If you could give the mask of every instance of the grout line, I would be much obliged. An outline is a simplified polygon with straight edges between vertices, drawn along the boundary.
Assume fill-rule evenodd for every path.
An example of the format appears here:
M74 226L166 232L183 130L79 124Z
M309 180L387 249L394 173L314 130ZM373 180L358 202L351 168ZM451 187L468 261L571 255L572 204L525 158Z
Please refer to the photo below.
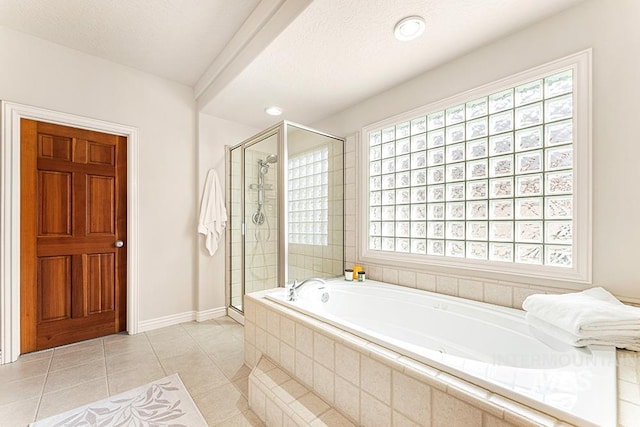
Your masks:
M143 332L146 338L150 345L151 349L155 356L157 361L159 364L165 376L168 375L167 371L164 365L159 357L157 352L154 346L146 332ZM181 327L183 330L185 329ZM188 330L187 333L188 335Z
M108 378L110 374L106 358L106 350L104 342L104 339L103 342L103 348L105 364L105 375L107 379L108 390L109 396L110 394L109 383Z
M112 396L110 388L109 378L107 370L106 350L105 345L104 339L102 339L102 349L103 353L104 369L104 375L107 388L107 395L108 397Z
M215 365L215 363L211 358L209 355L200 344L196 338L191 334L187 328L183 328L188 336L193 340L200 351ZM211 319L214 320L216 319Z
M74 369L85 365L103 360L105 363L105 375L104 377L107 381L106 370L106 359L93 359L86 361L81 362L81 363L64 368L51 371L49 370L47 373L47 380L50 373L55 373L60 371ZM62 388L45 393L43 391L42 395L56 393L61 392L85 384L89 382L96 381L101 379L101 377L90 379L85 379L70 386L66 386ZM45 385L46 387L46 380Z
M223 375L227 381L231 384L237 389L235 385L233 380L226 375L224 371L215 359L208 353L204 349L200 344L197 339L196 339L190 334L188 330L186 330L188 335L193 339L198 347L203 353ZM217 322L216 319L212 319L217 325L222 327L224 332L228 332L229 329L231 329L228 325ZM242 361L244 366L244 358ZM241 394L243 393L239 390L238 390ZM244 344L243 340L241 344Z
M227 382L234 387L247 402L248 404L248 387L247 390L247 395L245 395L235 383L236 382L245 379L248 383L248 374L246 378L238 378L235 380L228 376L214 357L213 357L203 349L197 339L196 339L187 331L187 333L193 338L197 345L206 356L213 364L223 375ZM217 319L212 319L217 325L222 327L224 332L230 332L233 326L226 324L218 322ZM244 352L243 350L241 359L242 363L241 367L246 365L244 361ZM239 344L244 345L244 340L239 340ZM235 336L233 341L236 341ZM230 318L230 316L229 319L234 320Z
M50 355L49 362L41 390L37 405L36 404L36 409L33 422L37 421L40 410L41 405L45 387L48 379L49 374L53 359L54 351L55 353L55 348L54 348Z

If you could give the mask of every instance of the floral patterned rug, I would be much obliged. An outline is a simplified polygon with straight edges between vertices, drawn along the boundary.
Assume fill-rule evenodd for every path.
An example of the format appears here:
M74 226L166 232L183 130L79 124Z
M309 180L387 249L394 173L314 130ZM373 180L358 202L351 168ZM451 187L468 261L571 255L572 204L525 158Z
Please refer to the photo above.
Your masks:
M163 426L206 427L207 424L182 382L178 374L170 376L114 396L29 424L33 427L46 427L63 426L67 427L94 426Z

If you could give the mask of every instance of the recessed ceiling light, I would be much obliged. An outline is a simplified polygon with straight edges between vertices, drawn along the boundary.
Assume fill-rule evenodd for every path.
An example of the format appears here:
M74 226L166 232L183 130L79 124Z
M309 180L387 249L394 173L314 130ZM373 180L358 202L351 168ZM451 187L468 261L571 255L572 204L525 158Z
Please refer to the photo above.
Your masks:
M394 34L396 38L401 41L409 41L414 39L420 36L424 32L426 24L424 19L419 16L411 16L405 18L401 20L395 25L394 30Z
M266 108L265 107L265 112L270 115L273 116L277 116L281 115L283 111L282 110L280 107L275 106L271 106Z

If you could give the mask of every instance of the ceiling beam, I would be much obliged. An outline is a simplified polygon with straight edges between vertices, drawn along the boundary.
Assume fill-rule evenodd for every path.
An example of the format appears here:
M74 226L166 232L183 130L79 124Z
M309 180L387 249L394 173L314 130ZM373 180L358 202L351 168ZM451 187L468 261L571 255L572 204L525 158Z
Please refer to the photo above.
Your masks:
M206 105L230 82L243 70L314 0L261 0L227 45L202 75L194 87L194 92L200 111Z

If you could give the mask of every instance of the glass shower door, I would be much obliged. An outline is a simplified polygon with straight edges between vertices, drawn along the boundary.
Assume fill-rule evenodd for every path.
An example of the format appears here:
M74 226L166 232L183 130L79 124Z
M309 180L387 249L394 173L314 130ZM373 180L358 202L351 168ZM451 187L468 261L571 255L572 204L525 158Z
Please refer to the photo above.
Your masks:
M279 170L278 147L278 134L276 133L244 148L244 220L245 228L244 275L245 293L249 293L278 286L278 174Z
M344 140L306 127L288 122L282 122L229 149L228 166L230 170L229 186L230 236L231 253L227 275L229 294L229 306L239 312L243 312L243 298L245 294L281 286L296 279L301 280L312 277L336 277L342 275L344 264L343 192L344 174L343 156Z

